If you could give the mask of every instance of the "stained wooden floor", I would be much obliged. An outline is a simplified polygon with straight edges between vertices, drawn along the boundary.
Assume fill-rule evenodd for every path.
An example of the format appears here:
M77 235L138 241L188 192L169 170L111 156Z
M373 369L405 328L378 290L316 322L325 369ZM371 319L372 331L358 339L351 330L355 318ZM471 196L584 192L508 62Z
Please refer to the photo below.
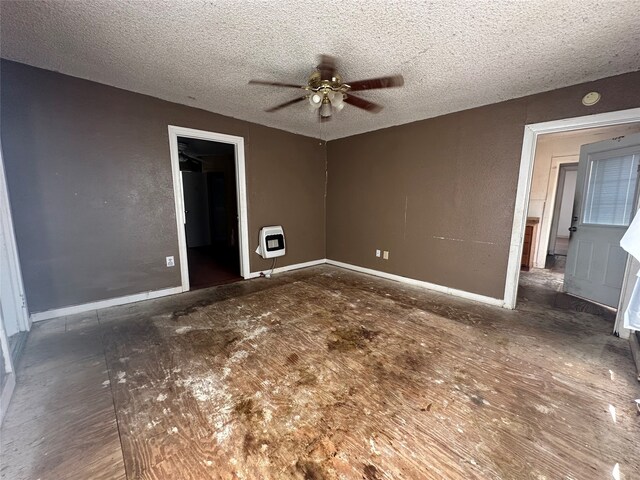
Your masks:
M18 371L18 385L2 433L2 479L405 479L609 479L616 463L625 479L640 478L640 421L633 401L640 393L627 341L611 336L611 322L589 313L555 309L544 304L555 295L554 278L525 274L518 312L514 313L331 267L320 267L191 293L37 324L29 337Z

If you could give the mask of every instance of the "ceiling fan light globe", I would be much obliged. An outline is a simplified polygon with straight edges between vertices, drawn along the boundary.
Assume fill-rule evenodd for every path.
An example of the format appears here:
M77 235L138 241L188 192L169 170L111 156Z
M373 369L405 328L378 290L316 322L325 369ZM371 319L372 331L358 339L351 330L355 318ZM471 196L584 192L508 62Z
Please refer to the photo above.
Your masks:
M320 108L320 116L323 117L330 117L332 113L332 108L330 103L328 102L323 102Z
M309 101L311 106L315 109L319 108L322 104L322 99L323 101L322 95L316 92L313 92L309 97Z
M333 107L338 108L336 109L341 110L344 105L343 103L344 97L344 96L342 92L330 92L333 94L329 97Z

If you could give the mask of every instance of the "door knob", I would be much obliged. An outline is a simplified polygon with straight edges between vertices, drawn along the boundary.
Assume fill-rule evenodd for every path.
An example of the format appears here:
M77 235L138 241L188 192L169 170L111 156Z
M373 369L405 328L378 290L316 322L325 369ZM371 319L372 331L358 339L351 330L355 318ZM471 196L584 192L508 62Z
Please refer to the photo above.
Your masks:
M577 227L573 226L568 229L568 230L572 232L576 232L577 231Z
M578 217L577 216L573 216L572 219L572 221L577 221L578 219Z

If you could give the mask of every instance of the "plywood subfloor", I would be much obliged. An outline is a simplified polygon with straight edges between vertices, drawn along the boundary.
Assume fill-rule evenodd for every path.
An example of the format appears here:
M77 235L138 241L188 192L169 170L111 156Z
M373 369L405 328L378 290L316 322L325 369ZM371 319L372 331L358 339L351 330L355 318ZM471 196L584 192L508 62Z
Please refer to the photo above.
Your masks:
M91 479L118 480L126 478L112 395L109 386L109 379L96 312L90 315L41 323L34 327L28 337L24 352L18 364L18 379L16 388L0 434L0 478L8 480L33 479Z
M282 275L99 312L94 315L47 322L36 326L27 344L15 397L2 433L2 478L126 478L135 479L290 479L431 479L609 478L616 463L626 478L640 478L640 421L632 401L640 395L627 342L610 335L611 323L587 313L559 310L543 305L552 288L532 276L524 278L520 308L513 313L330 267L319 267ZM91 454L79 456L74 448L85 445ZM28 450L26 459L18 452Z

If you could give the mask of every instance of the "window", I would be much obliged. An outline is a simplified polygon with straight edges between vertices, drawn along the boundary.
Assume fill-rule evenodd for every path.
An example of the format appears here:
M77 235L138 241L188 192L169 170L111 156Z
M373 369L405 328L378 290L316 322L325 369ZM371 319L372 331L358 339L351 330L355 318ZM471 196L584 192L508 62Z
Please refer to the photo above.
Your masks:
M626 155L617 157L594 159L590 159L587 171L587 190L583 212L583 223L601 225L628 226L630 223L633 203L638 174L638 155Z

